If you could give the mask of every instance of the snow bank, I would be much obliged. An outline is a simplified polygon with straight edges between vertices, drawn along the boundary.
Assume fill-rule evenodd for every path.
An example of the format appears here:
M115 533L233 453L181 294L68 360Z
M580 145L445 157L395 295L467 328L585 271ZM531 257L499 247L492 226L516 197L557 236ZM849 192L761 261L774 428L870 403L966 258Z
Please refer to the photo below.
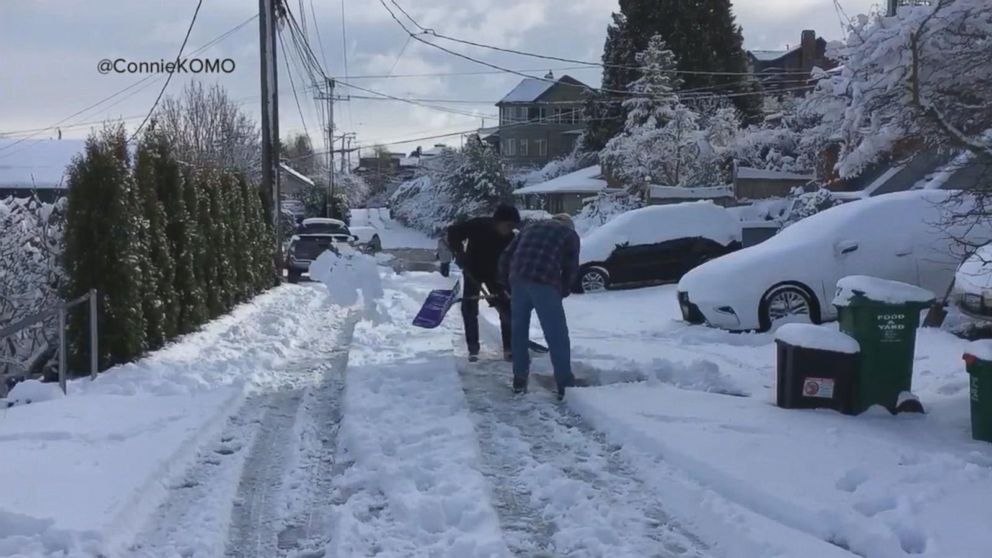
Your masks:
M60 399L64 396L59 386L54 383L46 383L36 380L25 380L15 385L13 389L9 392L6 398L10 406L36 403Z
M517 189L512 193L516 196L534 194L563 193L574 193L593 194L607 189L607 182L602 177L601 167L597 164L589 167L557 177L547 181Z
M901 282L860 275L856 275L841 278L837 284L837 294L833 301L836 306L848 306L857 294L874 301L892 304L913 303L928 304L934 301L934 294L927 290L916 286Z
M870 558L902 557L908 554L937 557L965 557L986 555L990 539L985 523L992 513L992 461L986 451L970 440L965 428L949 431L943 426L949 409L941 405L931 407L931 414L924 418L899 419L884 415L854 418L827 411L796 411L779 409L764 401L685 391L666 386L608 386L569 393L568 403L619 444L663 458L736 505L752 511L809 537L804 548L770 548L761 555L811 556L835 545ZM967 406L965 393L954 404Z
M739 220L723 208L707 201L647 207L624 213L582 238L580 262L605 261L617 246L652 244L680 238L703 237L725 245L741 240L741 225Z
M324 338L342 317L317 288L286 285L269 292L141 360L105 371L94 382L86 378L69 382L68 396L43 403L13 407L0 416L0 468L5 478L17 480L0 485L0 556L120 556L134 534L165 498L173 480L183 475L203 444L214 437L249 392L277 390L311 380L289 366ZM37 385L27 384L23 389L33 396Z
M452 334L450 326L428 332L409 325L428 289L412 291L409 284L392 284L389 278L383 304L392 321L383 325L362 321L356 327L348 364L340 435L342 448L356 465L345 472L340 485L353 488L353 493L341 507L329 554L337 556L375 555L393 558L409 556L498 557L509 556L480 466L478 443L451 352ZM379 510L370 519L369 509Z
M860 352L860 345L855 339L841 332L831 328L808 324L793 323L784 325L777 330L775 334L776 340L793 346L826 351L849 354L856 354Z

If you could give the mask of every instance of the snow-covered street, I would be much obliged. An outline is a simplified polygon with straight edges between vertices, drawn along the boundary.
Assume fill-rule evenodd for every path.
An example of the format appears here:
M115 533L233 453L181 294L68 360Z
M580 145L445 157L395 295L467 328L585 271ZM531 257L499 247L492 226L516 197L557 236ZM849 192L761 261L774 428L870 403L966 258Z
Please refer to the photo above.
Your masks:
M825 411L787 411L774 407L774 347L771 334L732 334L680 322L672 286L573 296L565 302L572 328L576 372L596 385L571 391L563 404L535 381L529 394L514 397L509 390L510 365L498 358L496 326L485 322L482 361L468 364L456 310L438 330L417 329L409 324L428 291L454 282L430 273L401 273L380 266L383 294L372 304L340 307L322 284L285 285L142 361L70 385L68 397L13 407L0 422L0 467L19 483L6 485L0 497L0 555L40 557L387 556L680 556L978 556L986 541L980 524L992 500L991 452L967 438L967 378L956 361L965 343L939 331L922 330L917 360L917 391L931 413L923 417L845 416ZM536 356L534 374L551 374L548 358Z

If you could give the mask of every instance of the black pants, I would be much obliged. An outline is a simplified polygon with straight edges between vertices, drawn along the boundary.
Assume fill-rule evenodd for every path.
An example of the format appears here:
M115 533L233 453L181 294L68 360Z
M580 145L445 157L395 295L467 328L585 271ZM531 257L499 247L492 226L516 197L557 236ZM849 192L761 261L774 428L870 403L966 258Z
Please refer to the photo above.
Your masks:
M470 280L466 280L464 284L463 295L461 306L467 345L470 354L478 354L480 348L479 335L479 325L478 321L480 289L478 284ZM499 314L503 350L508 352L511 348L511 330L510 307L508 297L502 296L499 299L492 301ZM481 280L491 295L498 295L504 292L502 288L492 280Z

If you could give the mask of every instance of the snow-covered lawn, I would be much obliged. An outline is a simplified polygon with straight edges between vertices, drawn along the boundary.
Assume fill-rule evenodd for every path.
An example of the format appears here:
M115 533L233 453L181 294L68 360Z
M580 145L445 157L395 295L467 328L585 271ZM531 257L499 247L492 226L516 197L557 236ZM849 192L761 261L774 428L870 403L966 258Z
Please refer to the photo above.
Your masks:
M735 334L681 322L673 285L654 288L569 297L566 302L577 372L611 385L574 390L567 398L568 405L614 442L650 477L656 459L662 459L737 508L749 512L739 516L737 535L755 542L758 522L768 520L797 537L804 556L819 556L815 542L824 540L863 556L888 558L914 555L964 558L986 554L992 538L985 525L992 514L992 446L970 440L968 379L961 358L967 343L941 330L921 329L918 333L914 388L929 412L923 416L891 416L886 412L850 417L830 411L783 410L775 406L775 348L773 334ZM791 554L788 538L778 534L755 548L756 555ZM702 508L719 512L720 507L708 501ZM540 327L535 324L531 337L540 338Z
M371 209L352 209L351 214L351 224L355 226L372 226L378 230L383 249L389 250L406 248L433 249L437 247L437 242L418 230L411 229L392 219L389 210L385 208L375 208Z

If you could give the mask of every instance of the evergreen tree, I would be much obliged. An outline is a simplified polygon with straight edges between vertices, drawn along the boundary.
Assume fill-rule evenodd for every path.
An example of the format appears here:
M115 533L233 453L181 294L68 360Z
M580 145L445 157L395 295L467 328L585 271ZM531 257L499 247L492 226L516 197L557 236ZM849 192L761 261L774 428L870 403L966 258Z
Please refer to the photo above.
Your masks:
M170 148L162 135L153 129L144 135L138 149L135 162L135 181L144 219L144 240L142 249L147 250L143 268L144 285L143 310L147 323L147 343L149 349L155 350L178 333L178 318L179 310L174 287L176 270L168 234L169 220L160 196L170 196L169 190L175 188L175 181L179 173L175 161L170 159ZM182 192L173 192L172 197Z
M65 294L67 298L76 298L94 287L99 293L99 360L102 368L131 360L144 351L146 326L142 301L142 255L139 251L142 219L131 171L124 125L113 125L88 138L83 155L77 157L69 167L69 198L67 212L65 266L69 277ZM73 345L81 349L87 346L85 314L71 313Z
M660 34L677 58L683 89L710 90L726 94L746 120L753 121L761 115L761 99L758 85L747 76L748 68L741 29L735 22L730 0L620 0L620 12L614 15L612 24L608 29L604 53L603 89L609 91L598 94L599 102L590 101L591 108L587 108L589 142L592 147L603 145L622 128L623 118L612 120L608 118L624 112L621 106L622 91L639 78L635 56L646 49L652 37Z
M638 78L635 56L637 51L631 43L626 16L622 12L612 14L612 23L608 26L602 59L604 66L601 91L588 92L585 106L586 130L584 138L585 146L591 151L597 151L603 148L609 140L619 134L624 127L625 111L622 106L623 96L616 94L615 91L625 91L631 83Z
M191 173L180 173L177 165L176 181L181 195L166 195L164 198L170 222L169 238L176 263L175 289L179 303L178 333L188 333L194 331L207 320L206 294L204 276L206 257L205 253L206 245L199 219L201 202L195 178Z
M230 285L231 291L230 298L231 304L238 304L245 301L250 297L251 289L249 276L250 270L250 263L249 254L244 244L246 236L246 222L244 212L244 204L240 187L238 175L232 172L225 172L221 178L221 183L225 201L223 208L226 214L227 228L225 232L225 245L228 250L231 267L227 273L231 280Z

